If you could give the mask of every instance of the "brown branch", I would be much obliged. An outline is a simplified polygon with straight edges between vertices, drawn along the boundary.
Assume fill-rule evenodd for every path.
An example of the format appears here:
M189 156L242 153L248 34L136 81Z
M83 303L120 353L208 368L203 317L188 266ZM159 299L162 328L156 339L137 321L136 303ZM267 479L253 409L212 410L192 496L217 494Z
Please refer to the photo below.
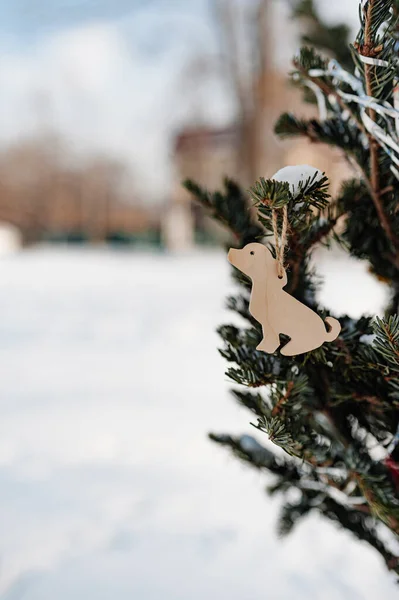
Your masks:
M342 110L347 111L355 122L364 135L367 135L367 131L363 124L353 110L344 100L332 86L330 86L319 78L310 76L306 70L294 60L294 65L297 70L306 78L315 84L323 93L327 97L332 96L336 99L340 106Z
M371 181L361 165L357 161L356 163L372 199L381 224L386 234L392 245L396 250L395 254L390 254L385 257L399 269L399 240L392 230L390 223L381 202L381 197L382 193L380 190L377 195L374 189L372 181ZM370 155L371 153L371 144L370 146ZM387 192L383 189L383 193Z
M291 393L294 386L294 382L293 381L289 381L287 385L287 389L285 395L280 397L280 398L274 407L272 411L272 416L276 416L282 409L284 404L289 397Z
M379 142L369 133L367 133L370 151L370 174L369 187L372 199L375 206L380 223L396 252L394 257L396 266L399 264L399 240L393 231L381 201L381 195L379 165ZM382 50L381 46L375 47L375 41L372 29L372 12L374 8L375 0L369 0L367 7L364 11L365 27L365 36L363 45L356 45L356 49L360 55L368 57L374 57ZM366 92L369 97L373 97L373 88L372 81L373 79L374 65L365 64L365 76ZM370 118L375 122L377 115L374 109L368 107L367 111Z
M372 515L380 520L388 526L394 533L399 534L399 524L398 520L394 517L384 513L385 507L382 507L380 503L375 499L375 495L373 491L368 487L365 481L363 476L356 472L353 472L352 475L354 480L357 484L364 497L365 498L370 509Z

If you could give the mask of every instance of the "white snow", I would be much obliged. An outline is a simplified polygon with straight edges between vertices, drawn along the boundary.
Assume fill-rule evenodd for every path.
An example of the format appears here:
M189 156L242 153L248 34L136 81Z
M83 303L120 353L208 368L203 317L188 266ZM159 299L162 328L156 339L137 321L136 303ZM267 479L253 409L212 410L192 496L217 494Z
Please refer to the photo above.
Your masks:
M294 198L300 193L302 183L303 184L309 179L315 177L315 181L319 181L323 177L323 173L317 168L307 165L297 165L293 166L287 166L281 169L274 174L271 179L281 182L289 182L290 186L290 190Z
M274 527L280 500L265 497L266 478L247 469L206 439L207 430L253 435L249 413L229 399L223 361L218 355L215 327L228 318L222 307L228 285L229 265L221 252L201 252L181 258L103 250L69 250L41 248L0 260L0 562L0 599L5 600L221 600L289 600L362 600L397 597L396 586L375 552L317 516L310 517L284 542L277 539ZM352 314L360 309L381 312L384 293L360 263L344 263L323 255L318 259L325 274L329 305L346 306Z

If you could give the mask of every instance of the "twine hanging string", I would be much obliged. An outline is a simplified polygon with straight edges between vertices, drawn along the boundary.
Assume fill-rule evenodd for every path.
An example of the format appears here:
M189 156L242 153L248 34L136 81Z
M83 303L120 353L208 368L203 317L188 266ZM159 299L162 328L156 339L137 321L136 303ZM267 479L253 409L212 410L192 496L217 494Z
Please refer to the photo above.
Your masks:
M272 213L272 221L275 244L278 277L281 279L284 274L284 259L285 249L287 241L288 221L288 215L287 206L285 205L282 210L283 214L281 232L279 236L278 225L278 210L273 208Z

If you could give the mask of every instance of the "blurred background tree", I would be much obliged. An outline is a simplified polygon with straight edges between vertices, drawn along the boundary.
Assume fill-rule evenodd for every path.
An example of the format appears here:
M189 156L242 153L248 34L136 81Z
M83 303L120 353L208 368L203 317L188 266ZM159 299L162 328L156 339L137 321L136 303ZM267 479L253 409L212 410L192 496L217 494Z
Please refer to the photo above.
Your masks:
M64 140L51 132L15 143L0 154L1 193L0 198L0 219L18 228L24 245L44 241L96 242L103 241L138 241L152 235L160 241L159 211L143 206L135 194L131 176L121 162L113 158L100 155L79 159L68 151Z
M303 22L304 30L301 36L302 44L312 46L337 59L342 66L349 71L353 70L353 62L349 46L350 27L345 23L331 24L326 22L321 18L319 9L313 0L299 0L292 3L292 12L293 18L296 18Z

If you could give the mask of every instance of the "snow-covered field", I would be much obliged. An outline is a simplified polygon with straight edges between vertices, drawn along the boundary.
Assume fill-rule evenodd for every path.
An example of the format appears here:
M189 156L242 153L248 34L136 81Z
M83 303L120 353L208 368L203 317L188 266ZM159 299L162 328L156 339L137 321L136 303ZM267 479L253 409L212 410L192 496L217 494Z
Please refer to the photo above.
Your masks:
M277 540L274 527L279 502L264 495L265 479L241 466L224 451L207 441L206 431L251 432L248 413L229 400L223 361L217 356L215 326L226 319L222 302L228 286L228 265L222 253L201 253L181 258L104 250L71 250L38 248L0 260L0 598L4 600L316 600L396 598L396 587L375 552L317 517L308 518L287 540ZM385 292L367 275L362 264L321 258L321 267L327 275L322 301L338 310L356 314L363 310L380 312Z

